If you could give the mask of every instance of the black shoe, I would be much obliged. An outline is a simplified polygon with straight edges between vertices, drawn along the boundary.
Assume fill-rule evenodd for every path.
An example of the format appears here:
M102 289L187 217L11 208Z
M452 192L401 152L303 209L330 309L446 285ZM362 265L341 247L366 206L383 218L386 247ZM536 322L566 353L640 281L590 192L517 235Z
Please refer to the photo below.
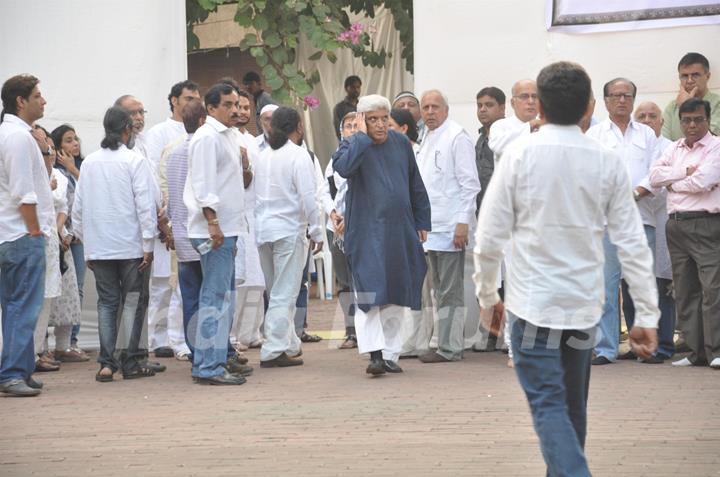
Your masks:
M641 360L642 363L649 364L663 364L665 360L662 356L656 355L655 355L648 358Z
M8 394L12 396L21 397L30 397L39 395L42 391L39 389L35 389L29 386L24 380L20 379L14 379L1 384L0 385L0 392Z
M230 373L226 370L223 374L207 378L199 377L193 377L193 382L197 384L204 385L242 385L247 381L244 377L236 375Z
M619 355L617 359L620 360L637 360L637 356L633 351L629 351L625 353L620 355Z
M144 368L149 369L155 372L156 373L163 372L167 369L166 366L156 362L145 361L140 363L140 366Z
M391 373L402 373L403 369L396 363L392 361L388 360L384 360L384 362L383 367L386 372Z
M591 364L594 365L602 365L611 364L612 362L607 358L603 356L598 356L593 359L592 358Z
M153 352L154 356L157 358L171 358L175 356L174 352L172 348L167 346L157 347Z
M33 377L29 377L26 381L27 386L33 389L35 389L39 390L43 388L43 384L41 381L33 379Z
M386 373L385 364L384 360L380 359L371 359L370 363L366 369L366 373L374 376L381 375Z
M303 360L299 358L292 358L288 356L284 351L277 357L271 360L263 361L260 362L260 366L264 368L283 367L287 367L294 366L303 365Z

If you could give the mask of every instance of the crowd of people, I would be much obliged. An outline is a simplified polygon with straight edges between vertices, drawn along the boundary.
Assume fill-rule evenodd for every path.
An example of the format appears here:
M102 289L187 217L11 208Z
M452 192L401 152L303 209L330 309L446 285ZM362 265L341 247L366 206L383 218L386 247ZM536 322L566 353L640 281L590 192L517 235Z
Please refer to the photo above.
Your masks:
M0 391L15 396L38 396L43 386L33 372L58 370L62 363L90 359L77 343L86 266L95 274L99 342L97 382L150 377L166 368L149 354L192 362L191 378L197 384L240 385L254 372L242 351L259 346L261 368L302 366L302 343L322 339L307 332L308 266L313 256L329 246L346 328L341 348L369 354L368 374L401 373L400 357L417 357L422 363L449 363L463 359L466 348L466 261L474 259L476 292L484 333L474 352L506 350L530 404L550 474L589 475L584 455L585 413L590 367L629 358L650 364L662 363L679 351L690 352L672 365L720 367L720 142L720 96L709 90L710 62L700 53L688 53L678 63L679 94L663 111L652 101L634 105L638 87L628 78L611 78L602 89L608 119L596 121L590 79L580 65L562 62L544 67L536 80L522 79L512 86L510 104L514 114L505 118L506 94L492 85L477 93L478 141L449 116L448 100L440 90L397 93L392 102L377 93L361 96L362 80L354 75L345 80L346 97L333 109L339 145L324 171L306 144L303 121L296 109L275 105L254 71L243 77L244 88L231 78L222 78L201 97L198 85L188 79L173 85L168 96L170 117L145 132L145 108L140 98L123 94L104 114L101 148L83 158L76 130L67 123L49 132L40 125L46 103L36 77L20 74L3 82L0 136L0 286L3 346L0 367ZM630 336L630 351L619 354L621 308ZM255 138L246 128L254 116L261 133ZM55 350L48 350L48 331L53 329Z

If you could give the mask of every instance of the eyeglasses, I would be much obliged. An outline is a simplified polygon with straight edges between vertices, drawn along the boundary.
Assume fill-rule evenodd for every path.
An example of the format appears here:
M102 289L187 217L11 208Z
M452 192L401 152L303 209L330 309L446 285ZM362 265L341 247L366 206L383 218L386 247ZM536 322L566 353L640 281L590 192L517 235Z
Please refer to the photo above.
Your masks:
M147 114L147 110L141 109L138 109L134 110L129 110L129 112L131 116L140 115L145 116L143 115Z
M633 94L623 93L611 93L613 94L609 94L606 96L612 100L619 101L620 99L624 99L628 101L629 101L635 98Z
M688 126L693 123L696 125L700 125L707 121L707 118L703 116L698 116L694 117L684 117L680 119L680 123L685 126Z
M527 101L530 99L534 100L534 101L538 99L538 94L533 94L524 93L517 95L513 96L513 97L521 100L522 101Z

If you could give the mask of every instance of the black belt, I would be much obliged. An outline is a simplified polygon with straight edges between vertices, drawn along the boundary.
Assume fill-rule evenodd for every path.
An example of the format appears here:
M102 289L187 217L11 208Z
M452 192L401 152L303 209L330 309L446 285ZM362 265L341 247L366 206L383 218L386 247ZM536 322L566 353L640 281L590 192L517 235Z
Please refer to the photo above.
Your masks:
M714 218L712 217L720 218L720 213L713 213L705 211L689 211L687 212L677 212L669 214L669 218L675 220L685 220L701 218Z

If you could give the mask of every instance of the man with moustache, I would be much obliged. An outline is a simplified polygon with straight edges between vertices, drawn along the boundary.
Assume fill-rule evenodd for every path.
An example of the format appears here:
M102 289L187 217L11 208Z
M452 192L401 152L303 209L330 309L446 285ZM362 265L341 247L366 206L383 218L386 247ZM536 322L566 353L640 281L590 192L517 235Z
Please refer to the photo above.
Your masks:
M407 91L402 91L396 95L393 101L392 106L393 109L404 109L409 111L412 115L416 123L418 131L418 138L417 143L421 143L426 131L425 123L422 117L420 109L420 102L413 92Z
M359 131L342 141L333 158L333 167L338 174L347 179L344 250L348 261L356 301L355 318L359 353L370 353L371 361L365 372L372 375L403 372L397 362L402 345L401 322L404 306L419 310L421 306L421 291L427 268L422 247L431 226L429 201L411 145L404 135L388 130L390 107L388 99L378 95L370 95L359 98L356 119Z
M709 102L711 109L711 114L709 126L709 130L716 135L720 134L720 95L709 90L708 83L711 76L709 60L703 55L695 52L690 52L683 56L678 64L678 73L680 85L676 99L670 102L665 109L663 116L664 123L661 134L674 142L684 137L684 131L679 119L679 107L687 100L693 98L699 98Z
M245 216L248 226L247 233L238 238L238 252L235 258L236 306L230 336L231 341L240 352L250 346L258 346L261 342L260 330L264 316L263 293L265 286L258 250L255 244L255 210L256 196L253 167L258 161L260 154L256 139L247 129L251 116L251 97L248 92L242 90L233 78L222 78L219 82L231 85L239 95L239 107L234 129L234 136L240 150L245 190ZM266 105L264 109L278 107L275 105ZM261 122L265 128L265 122L261 112Z
M643 223L648 244L654 256L655 248L655 215L653 197L658 191L650 185L647 175L651 165L659 155L657 147L658 142L654 132L648 127L633 120L632 115L634 100L637 92L635 84L626 78L615 78L605 84L603 90L605 105L609 115L607 119L590 128L586 134L595 139L618 154L629 172L635 200ZM599 325L601 333L600 339L595 349L595 356L592 365L604 365L614 362L618 355L619 343L619 327L618 292L622 273L616 245L611 242L607 232L603 240L605 259L604 269L605 287L605 304Z
M710 365L713 369L720 369L720 255L718 251L718 238L720 234L720 139L710 133L711 106L709 102L696 98L690 98L679 107L679 117L685 137L666 149L660 159L651 167L650 182L654 186L668 189L667 204L669 219L666 225L667 239L671 259L679 324L691 352L689 356L673 363L677 367Z
M421 110L428 131L417 155L418 166L429 197L432 213L432 229L424 245L434 290L438 316L437 327L438 351L429 351L419 356L420 361L427 363L441 363L461 360L463 355L466 312L464 297L464 277L465 249L475 222L476 198L480 190L473 145L468 133L456 122L448 118L449 108L447 99L439 90L430 90L421 96Z
M232 128L237 123L239 112L239 96L233 87L227 84L216 84L208 90L204 98L208 113L206 121L195 133L189 145L188 172L184 192L184 202L188 210L188 235L194 248L200 253L202 280L197 321L189 326L195 329L196 342L193 357L192 374L198 384L223 385L239 385L245 383L245 378L226 371L227 346L232 316L234 296L234 256L238 236L247 232L244 216L244 187L239 149Z

